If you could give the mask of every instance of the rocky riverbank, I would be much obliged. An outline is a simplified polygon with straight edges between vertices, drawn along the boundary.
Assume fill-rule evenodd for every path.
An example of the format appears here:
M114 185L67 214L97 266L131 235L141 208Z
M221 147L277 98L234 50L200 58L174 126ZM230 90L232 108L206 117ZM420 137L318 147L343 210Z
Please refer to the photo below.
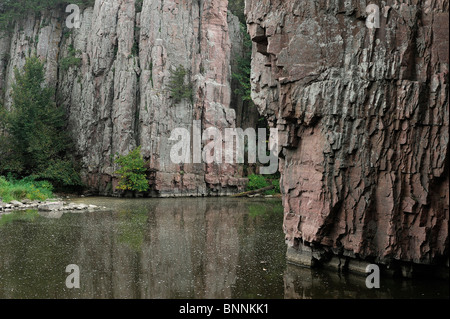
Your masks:
M14 200L8 203L5 203L0 200L0 215L5 213L9 213L13 211L22 210L35 209L39 211L45 212L62 211L77 211L90 210L88 211L105 209L107 207L102 207L94 205L90 205L79 203L72 203L65 201L61 199L54 199L43 201L23 199L20 201Z

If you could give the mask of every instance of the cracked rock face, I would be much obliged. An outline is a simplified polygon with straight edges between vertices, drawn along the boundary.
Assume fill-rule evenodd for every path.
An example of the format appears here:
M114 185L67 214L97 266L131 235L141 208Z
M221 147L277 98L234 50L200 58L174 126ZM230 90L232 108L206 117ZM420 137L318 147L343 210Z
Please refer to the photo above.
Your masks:
M112 193L118 181L113 177L115 168L112 158L117 154L126 154L137 145L141 145L144 158L149 162L150 180L153 195L165 196L180 195L220 195L241 190L246 182L237 165L173 164L170 158L170 150L175 141L169 141L172 130L179 127L186 128L192 132L194 119L202 122L202 130L212 125L220 129L236 126L236 114L231 105L231 67L234 57L232 53L242 51L242 37L237 33L228 30L239 30L239 23L227 10L228 0L195 1L143 0L141 12L136 12L135 0L97 0L94 7L83 9L80 16L81 25L79 29L68 29L65 25L66 13L62 10L53 10L17 23L13 33L0 38L0 91L7 107L11 105L11 88L14 81L14 68L23 66L27 57L35 53L45 62L47 83L57 88L56 101L67 110L70 130L73 134L76 146L76 157L81 164L84 182L94 191L103 194ZM171 72L181 64L188 72L185 82L193 85L193 100L185 99L178 103L174 102L167 87ZM63 61L78 59L79 63L63 67Z
M327 251L343 256L368 258L385 263L394 260L428 264L448 260L449 184L448 172L449 160L448 50L449 46L448 20L449 1L375 1L380 7L380 29L370 29L365 25L367 1L270 1L246 0L247 27L254 43L252 73L253 98L261 113L267 117L271 126L279 128L283 200L285 212L284 229L288 246L311 246L312 250Z

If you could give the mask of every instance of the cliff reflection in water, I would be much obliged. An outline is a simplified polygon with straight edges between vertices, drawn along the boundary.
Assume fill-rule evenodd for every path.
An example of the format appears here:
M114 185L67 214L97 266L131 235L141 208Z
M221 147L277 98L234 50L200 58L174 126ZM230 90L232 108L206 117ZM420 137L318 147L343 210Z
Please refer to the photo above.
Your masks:
M396 281L391 278L381 278L381 289L366 289L364 276L340 275L334 271L300 268L286 263L286 246L282 229L283 211L280 200L223 198L133 199L83 198L85 203L111 207L111 211L101 212L65 213L18 212L7 215L0 215L0 298L290 298L449 298L448 281ZM68 274L65 270L68 264L77 264L80 270L80 289L67 289L65 283Z
M209 198L205 199L157 199L129 200L92 198L87 200L91 203L114 208L109 212L66 213L58 218L50 218L31 212L32 218L23 218L26 213L15 213L17 218L0 226L0 298L71 298L76 297L93 298L278 298L283 296L283 274L285 262L285 247L282 229L282 209L280 201ZM80 267L80 289L68 289L65 285L65 267L71 263Z

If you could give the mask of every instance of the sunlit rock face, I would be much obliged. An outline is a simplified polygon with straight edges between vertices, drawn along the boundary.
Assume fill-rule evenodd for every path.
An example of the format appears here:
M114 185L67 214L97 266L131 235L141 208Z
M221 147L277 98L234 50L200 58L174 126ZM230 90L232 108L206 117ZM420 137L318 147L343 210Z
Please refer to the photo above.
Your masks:
M380 28L366 27L366 1L270 1L246 0L247 27L254 43L252 73L253 98L260 111L279 132L281 146L279 155L285 216L284 228L288 245L306 253L306 265L333 255L365 258L376 262L389 263L396 260L428 264L448 262L449 181L448 174L449 158L448 49L449 45L448 20L449 1L375 1L380 10Z
M175 142L168 140L174 128L182 127L192 131L193 120L201 121L202 129L212 126L219 128L234 127L243 120L237 117L231 101L233 97L231 67L242 52L242 36L239 32L239 20L227 10L228 0L190 1L159 1L143 0L141 9L134 0L97 0L94 7L82 8L80 18L80 28L69 29L66 25L67 14L63 7L17 22L12 34L3 34L0 38L0 98L8 108L11 104L11 92L14 81L14 67L21 68L29 56L35 54L45 62L46 81L56 88L56 101L67 110L69 125L76 147L76 157L80 163L84 181L92 191L107 194L111 194L117 184L113 159L115 154L126 154L137 145L141 145L143 155L149 166L152 195L165 196L188 195L223 195L241 190L245 183L238 165L174 164L170 158L170 150ZM175 103L168 88L171 71L181 65L187 72L185 83L193 86L192 100L188 98ZM66 63L75 57L75 63Z

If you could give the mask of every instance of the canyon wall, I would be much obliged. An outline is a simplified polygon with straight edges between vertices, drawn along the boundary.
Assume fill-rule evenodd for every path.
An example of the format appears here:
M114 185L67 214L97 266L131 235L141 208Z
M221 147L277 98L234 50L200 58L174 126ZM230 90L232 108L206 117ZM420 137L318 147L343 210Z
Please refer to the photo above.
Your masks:
M448 102L449 4L447 0L405 1L346 1L246 0L246 11L248 30L253 41L252 96L260 111L269 121L271 126L279 129L281 183L285 216L284 229L288 246L288 260L308 266L333 262L338 268L351 267L352 260L362 259L392 267L399 261L417 264L448 264L449 180L449 106ZM366 5L377 4L381 12L379 29L366 27Z
M212 126L220 128L235 127L237 118L231 101L233 97L231 67L242 53L242 39L237 18L227 11L228 0L188 1L142 1L142 7L134 0L97 0L94 7L81 9L80 28L67 29L65 7L44 12L17 22L11 34L3 33L0 39L0 91L6 107L11 106L11 91L14 80L14 68L21 68L29 56L35 54L45 62L46 80L49 85L56 88L56 102L67 110L69 128L74 138L77 162L81 163L83 180L93 193L111 194L118 183L113 174L116 168L113 162L114 154L126 154L139 144L144 158L149 164L151 189L154 196L198 195L224 195L243 189L246 180L242 178L242 170L238 165L174 164L170 159L170 150L176 141L169 141L172 130L179 127L187 128L192 133L194 120L200 121L202 130ZM188 73L186 81L193 87L193 98L175 102L168 87L172 71L181 65Z

